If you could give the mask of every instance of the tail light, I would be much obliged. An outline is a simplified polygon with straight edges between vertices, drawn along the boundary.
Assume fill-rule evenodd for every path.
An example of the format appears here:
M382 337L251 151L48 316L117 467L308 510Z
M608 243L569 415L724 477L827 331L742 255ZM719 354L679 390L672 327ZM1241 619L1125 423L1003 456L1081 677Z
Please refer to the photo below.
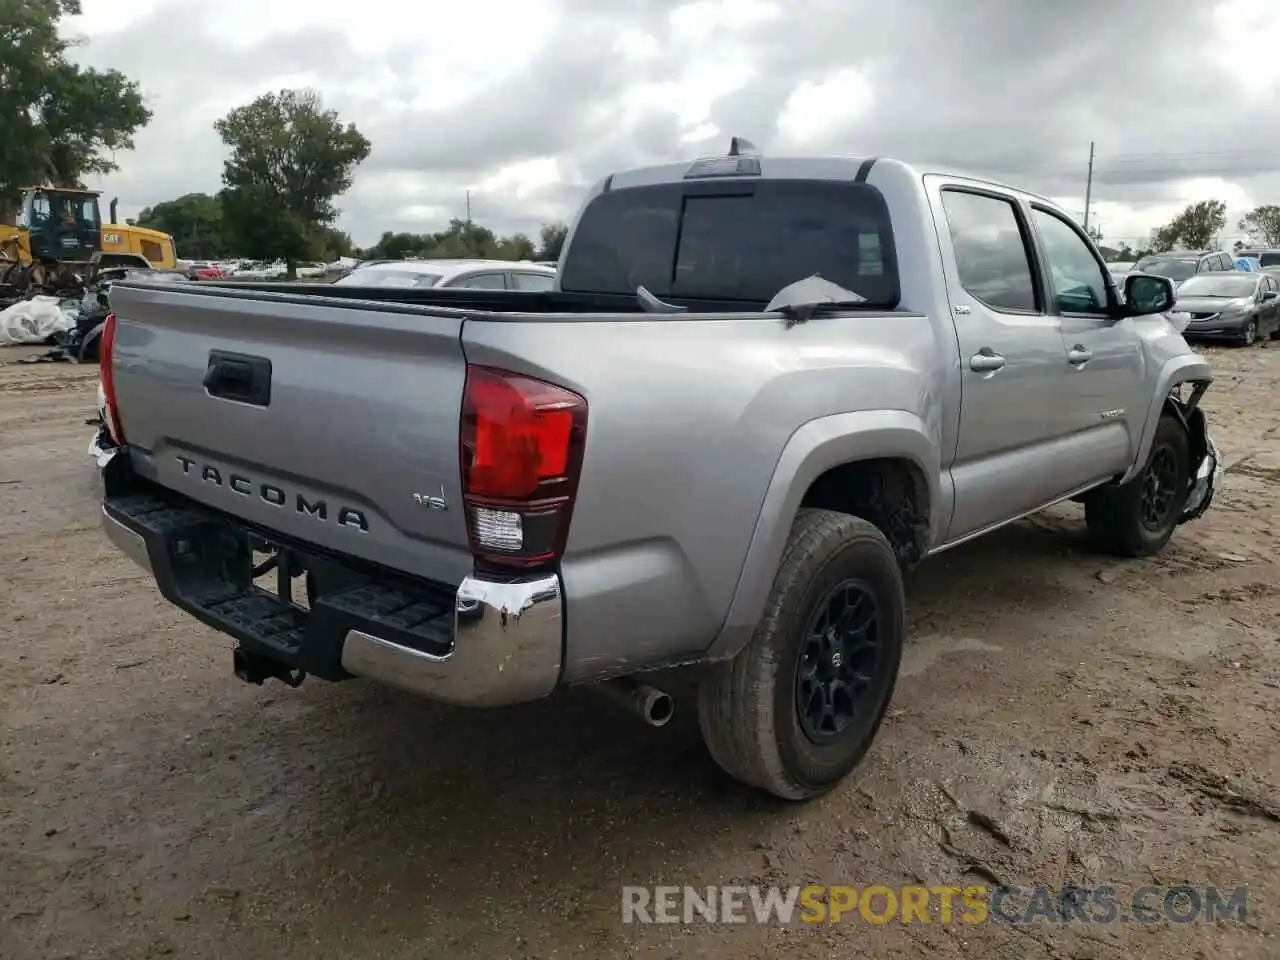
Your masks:
M472 365L467 370L462 409L460 453L464 500L472 551L478 560L509 567L533 567L557 560L563 552L577 490L585 443L588 406L584 397L551 383L503 370Z
M116 316L113 312L108 314L105 320L99 343L100 369L100 380L105 400L104 421L112 440L118 445L123 445L125 440L119 413L114 383L113 364L114 342L116 331Z

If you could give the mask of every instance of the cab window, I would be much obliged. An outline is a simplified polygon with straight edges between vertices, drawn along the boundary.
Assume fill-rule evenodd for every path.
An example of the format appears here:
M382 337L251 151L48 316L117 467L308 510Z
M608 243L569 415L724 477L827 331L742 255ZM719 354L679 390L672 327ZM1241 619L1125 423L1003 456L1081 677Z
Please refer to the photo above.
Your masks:
M570 293L633 296L640 285L657 297L681 300L731 302L759 310L785 287L815 274L862 296L867 307L894 309L901 298L892 229L886 201L877 189L866 184L831 181L743 178L741 191L725 183L708 188L695 181L610 189L590 201L578 221L572 245L561 264L560 289Z
M1024 313L1040 313L1031 259L1013 202L1009 199L949 188L942 191L941 198L956 260L959 282L966 292L993 310Z
M52 208L49 197L42 195L37 195L30 200L30 221L29 226L37 227L49 223L53 215Z
M99 226L99 218L98 205L95 199L86 199L79 202L79 218L86 227L95 228Z
M1058 310L1063 313L1103 314L1107 312L1109 301L1106 274L1086 241L1076 229L1059 216L1042 208L1032 206L1032 220L1043 247L1052 279L1054 297Z

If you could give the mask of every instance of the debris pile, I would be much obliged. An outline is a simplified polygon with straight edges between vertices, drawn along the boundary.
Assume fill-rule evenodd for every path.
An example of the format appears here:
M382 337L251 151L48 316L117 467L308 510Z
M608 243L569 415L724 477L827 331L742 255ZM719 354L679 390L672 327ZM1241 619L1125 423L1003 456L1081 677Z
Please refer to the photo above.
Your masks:
M0 302L0 347L16 345L46 345L52 348L48 353L27 357L24 362L98 362L98 341L102 326L109 311L109 292L113 282L126 277L158 275L169 278L167 273L137 268L118 267L100 271L77 291L66 290L60 295L34 289L21 298Z

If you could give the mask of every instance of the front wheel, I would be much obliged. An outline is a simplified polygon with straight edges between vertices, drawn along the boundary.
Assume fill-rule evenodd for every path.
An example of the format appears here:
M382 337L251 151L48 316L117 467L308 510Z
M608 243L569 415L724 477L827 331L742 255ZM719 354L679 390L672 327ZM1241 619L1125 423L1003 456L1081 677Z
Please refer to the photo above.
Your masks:
M717 763L734 778L786 800L803 800L826 792L854 769L869 748L881 724L896 683L905 634L903 582L896 555L882 532L867 520L831 511L806 509L798 513L764 613L749 644L734 659L712 665L698 687L698 714L704 740Z
M1161 550L1172 536L1189 495L1190 454L1187 432L1179 420L1165 413L1160 419L1146 465L1136 477L1122 486L1102 489L1088 495L1085 504L1087 528L1096 545L1104 551L1126 557L1150 556Z
M1246 347L1254 345L1257 339L1258 329L1258 325L1256 319L1250 319L1246 324L1240 336L1240 345Z

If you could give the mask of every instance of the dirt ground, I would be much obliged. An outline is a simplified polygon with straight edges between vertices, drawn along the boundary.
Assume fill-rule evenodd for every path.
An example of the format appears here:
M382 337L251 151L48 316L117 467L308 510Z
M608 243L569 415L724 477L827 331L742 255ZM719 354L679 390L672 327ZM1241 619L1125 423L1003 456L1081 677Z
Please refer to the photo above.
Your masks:
M1219 377L1206 401L1229 468L1226 487L1205 519L1182 528L1159 559L1119 563L1086 551L1079 507L1059 508L925 563L909 580L910 648L889 720L861 771L831 795L803 807L775 803L739 787L718 772L699 743L688 703L666 729L650 730L583 691L492 713L448 709L364 682L253 687L233 679L229 642L164 604L145 575L110 549L99 529L96 474L86 454L95 369L14 362L32 351L0 351L0 798L0 956L11 960L160 957L315 958L763 958L767 957L1208 958L1280 956L1280 751L1280 569L1275 552L1280 496L1280 343L1269 348L1208 350ZM855 917L837 925L640 925L621 922L622 885L807 884L1110 884L1123 893L1145 885L1248 886L1248 920L1179 924L870 924Z

